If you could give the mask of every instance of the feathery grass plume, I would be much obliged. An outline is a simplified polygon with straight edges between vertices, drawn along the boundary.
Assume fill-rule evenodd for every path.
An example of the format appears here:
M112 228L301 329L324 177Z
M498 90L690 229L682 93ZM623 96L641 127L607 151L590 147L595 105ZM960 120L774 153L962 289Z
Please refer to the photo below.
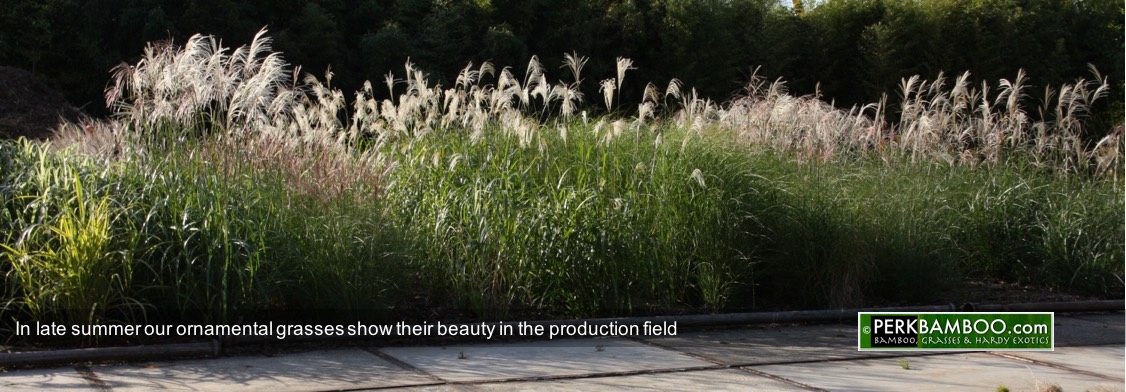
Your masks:
M647 123L647 119L655 119L655 110L656 110L654 102L649 101L645 101L638 105L638 112L634 124L639 127L644 127Z
M537 56L533 55L527 65L521 93L521 102L525 109L532 110L533 100L537 97L547 105L546 101L550 93L551 86L547 81L542 65Z
M394 88L398 81L395 77L393 72L389 71L384 76L384 83L388 90L388 97L395 97Z
M378 101L374 98L372 85L369 81L365 81L362 89L356 92L354 97L352 121L349 127L349 132L358 137L368 137L379 140L382 136L382 132L378 129L380 126L377 122L379 115L379 106Z
M125 148L124 142L119 136L120 124L110 121L91 119L81 124L66 123L61 125L55 133L50 147L57 151L72 150L88 156L104 160L109 160L120 158Z
M470 85L475 84L480 75L479 71L473 70L473 63L471 61L461 70L455 80L455 88L468 89Z
M569 85L559 84L554 86L548 100L558 100L561 104L561 113L565 120L570 120L576 111L583 98L583 94L579 91L577 85Z
M1124 147L1126 144L1123 140L1125 134L1123 125L1119 124L1114 131L1107 135L1096 144L1091 154L1095 161L1095 174L1098 176L1112 179L1116 186L1120 178L1123 166Z
M539 77L544 75L543 66L539 60L538 56L532 55L526 67L525 79L524 80L524 85L527 86L530 84L535 82Z
M682 127L696 129L703 119L698 114L700 111L700 104L702 101L699 97L695 89L693 87L690 94L683 95L681 102L681 108L677 115L678 125Z
M690 179L695 180L698 185L703 188L706 188L705 178L702 171L698 168L696 168L691 172Z
M721 121L738 130L745 140L756 144L773 146L777 151L792 151L803 150L805 155L812 156L817 155L828 149L826 143L846 143L842 148L848 149L847 139L837 133L847 133L850 127L856 127L856 124L847 123L841 116L827 116L837 111L826 109L820 101L809 97L795 98L785 94L785 87L778 80L768 85L761 77L753 77L746 89L748 95L729 104L726 113ZM781 133L793 133L785 136Z
M681 90L682 82L678 79L674 78L669 81L665 91L664 98L666 99L671 96L675 101L682 99L683 94ZM665 106L668 106L667 102Z
M573 52L569 54L565 54L562 68L567 68L571 71L573 78L572 86L576 86L581 85L582 81L581 76L581 72L588 62L589 58L577 55L578 54Z
M659 102L660 98L660 94L658 90L657 86L650 82L646 86L643 92L642 102L650 102L655 105Z
M128 126L126 130L134 137L143 137L155 142L164 139L179 139L186 135L166 135L152 134L172 128L161 125L170 122L179 125L174 128L192 132L250 132L259 125L276 121L291 108L295 95L290 86L285 62L278 53L270 52L270 41L264 28L257 33L249 46L241 47L228 56L229 50L213 37L196 34L188 39L183 47L176 47L170 42L149 45L137 65L122 64L114 69L113 82L106 94L107 105L115 110L116 116Z
M746 89L746 95L727 103L721 123L738 131L745 141L779 151L797 153L799 159L827 159L843 153L847 156L877 155L886 162L902 159L911 162L941 162L949 165L962 164L970 166L1004 164L1011 160L1027 160L1036 166L1064 172L1107 173L1103 168L1114 160L1110 141L1098 149L1108 155L1100 161L1092 156L1094 150L1082 141L1081 119L1089 104L1105 96L1106 79L1082 80L1061 86L1057 95L1051 87L1045 89L1049 109L1040 108L1040 120L1031 121L1024 107L1027 76L1020 70L1013 80L1000 79L995 94L986 82L973 89L969 83L969 73L964 73L948 87L942 73L932 82L917 76L902 79L899 87L901 100L898 124L888 124L884 118L887 104L886 96L879 102L843 111L812 97L795 98L788 95L781 80L768 84L754 74ZM682 109L677 118L682 126L693 126L699 109L690 96L682 99Z
M995 100L995 105L1001 105L1005 114L1003 121L999 126L1006 135L1005 144L1012 146L1023 146L1026 138L1026 126L1028 118L1020 103L1027 95L1024 91L1027 81L1027 77L1023 69L1019 69L1013 82L1002 78L999 82L999 92Z
M1055 154L1058 161L1063 161L1063 170L1071 172L1084 172L1089 169L1090 161L1090 154L1082 140L1083 127L1082 120L1091 104L1105 97L1109 91L1109 83L1092 67L1095 80L1078 79L1073 85L1064 85L1060 87L1054 113L1055 131L1056 141L1052 145L1058 150Z
M617 85L617 89L620 90L627 70L632 70L637 69L633 66L633 62L630 58L618 57L616 61L616 66L617 76L616 81Z
M615 89L615 79L604 79L600 85L600 90L603 94L604 99L607 111L609 112L612 111L613 101Z
M648 120L656 118L657 105L659 104L659 94L657 87L652 83L648 83L643 92L642 101L638 106L638 110L637 117L634 123L637 127L642 127L646 125Z
M611 122L609 128L602 136L599 143L604 146L608 145L621 136L624 131L626 124L626 122L620 119ZM601 127L596 127L596 129L601 129Z
M491 113L495 115L510 112L519 112L519 104L522 89L518 81L508 67L502 69L497 80L496 86L488 89L490 93L488 99L488 105Z

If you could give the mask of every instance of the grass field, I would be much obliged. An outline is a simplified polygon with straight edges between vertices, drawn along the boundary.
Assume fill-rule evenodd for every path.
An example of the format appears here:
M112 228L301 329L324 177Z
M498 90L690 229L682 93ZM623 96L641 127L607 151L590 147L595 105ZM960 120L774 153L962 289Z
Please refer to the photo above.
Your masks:
M139 64L119 68L106 98L117 114L109 121L65 127L50 145L23 141L0 143L0 273L4 275L3 324L32 320L77 323L107 323L154 319L229 323L251 314L298 314L314 320L337 316L379 319L451 317L478 319L596 316L859 305L881 302L926 302L948 297L967 279L1005 280L1099 297L1122 298L1125 238L1121 130L1101 140L1082 140L1084 109L1106 92L1100 77L1062 87L1031 116L1023 99L1023 74L985 93L966 85L965 78L904 81L900 108L881 103L845 112L813 98L786 95L783 83L751 82L744 97L716 105L673 80L663 90L648 84L643 102L628 110L613 93L629 86L632 61L619 58L617 74L599 84L602 97L581 96L583 57L569 55L562 80L550 84L545 67L533 58L523 76L487 65L467 67L452 87L435 86L408 64L405 76L384 83L394 99L378 100L370 85L349 101L326 80L296 80L264 36L232 52L201 36L181 47L152 46ZM897 122L883 120L892 108L899 113Z

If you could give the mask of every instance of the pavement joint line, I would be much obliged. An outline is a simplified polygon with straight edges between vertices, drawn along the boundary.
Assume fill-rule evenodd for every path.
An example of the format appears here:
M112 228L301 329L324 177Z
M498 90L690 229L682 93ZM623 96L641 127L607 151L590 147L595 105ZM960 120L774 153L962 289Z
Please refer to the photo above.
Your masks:
M1023 357L1017 355L1000 352L987 352L990 354L1001 357L1034 364L1072 372L1080 374L1104 379L1113 381L1124 382L1126 379L1115 377L1062 365L1050 362Z
M717 365L715 366L704 366L684 368L644 370L598 373L590 373L571 375L522 377L463 381L446 381L431 383L395 385L339 390L343 391L361 391L394 389L406 387L419 387L444 385L459 390L464 390L463 386L498 384L526 382L576 380L621 377L639 375L668 374L714 371L732 369L728 366Z
M701 355L687 352L668 346L635 337L629 337L630 340L634 340L642 343L698 359L707 362L711 362L729 369L733 369L792 385L801 388L814 391L828 391L826 390L783 377L771 374L750 368L750 366L783 365L788 364L834 362L883 358L891 358L909 356L923 356L918 353L910 353L882 355L860 358L836 358L815 360L795 361L788 361L764 363L738 364L729 364ZM922 353L927 356L957 354L955 353Z
M627 339L668 351L683 355L703 361L731 368L732 366L706 356L692 353L676 349L676 348L649 341L636 337L630 336L632 337L627 337Z
M436 375L430 373L424 370L414 366L374 347L365 347L364 351L372 354L405 370L422 375L432 380L437 381L445 384L448 381Z
M445 385L450 386L450 384L443 382L435 382L431 383L411 384L394 385L370 387L350 388L339 389L339 388L320 390L318 391L331 392L329 391L342 392L371 391L378 390L384 390L406 388L420 387L441 386ZM455 389L462 390L455 386Z
M636 337L628 337L628 339L684 355L707 362L713 363L731 368L736 368L754 366L781 365L846 361L872 359L926 356L950 355L962 353L963 352L910 352L879 354L875 354L865 357L830 358L802 360L769 362L735 363L729 364L700 354L696 354L680 350L673 347L654 342L647 341Z
M829 392L828 390L816 387L784 377L768 373L755 369L747 367L737 367L736 369L753 374L757 376L766 378L802 388L808 390L822 392Z
M436 385L447 385L451 386L495 384L525 382L567 380L605 378L638 375L685 373L689 372L722 370L734 368L709 358L680 351L673 348L645 341L635 337L627 337L627 339L711 363L715 365L700 366L683 368L638 370L598 373L587 373L571 375L521 377L462 381L446 381L436 376L415 367L375 348L365 348L371 353L408 370L416 371L438 380L442 380L443 384L425 384L425 386Z
M880 359L900 358L907 357L942 356L947 355L965 354L968 352L962 351L956 352L906 352L891 354L875 354L868 356L855 357L815 359L787 361L765 362L741 363L729 365L732 367L743 367L800 364L838 362L858 361Z
M751 367L756 366L787 365L797 364L814 363L844 362L903 357L934 356L938 356L960 354L963 352L913 352L911 353L905 352L901 354L876 355L865 357L833 358L824 359L759 363L736 364L730 366L736 369L796 386L806 389L817 391L827 391L827 390L819 388L793 380L761 371Z
M721 365L709 365L692 367L665 369L652 369L597 373L588 373L568 375L558 375L536 376L460 381L449 381L447 385L480 385L484 384L526 382L589 379L643 375L685 373L699 371L725 370L729 368Z
M89 365L77 365L73 369L79 373L80 377L90 385L91 387L104 392L108 392L112 391L112 387L98 376Z
M1121 345L1124 343L1121 341L1117 342L1102 342L1073 344L1061 345L1056 345L1055 347L1056 349L1060 348L1083 347L1097 347L1110 345L1117 344Z

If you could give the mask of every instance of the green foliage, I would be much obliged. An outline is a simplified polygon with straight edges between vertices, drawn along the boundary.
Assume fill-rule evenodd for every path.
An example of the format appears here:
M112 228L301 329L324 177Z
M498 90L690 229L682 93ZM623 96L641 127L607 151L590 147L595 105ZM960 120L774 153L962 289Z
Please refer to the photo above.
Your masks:
M115 225L123 225L122 218L111 206L112 200L96 189L89 188L91 178L103 178L113 174L107 171L89 172L100 169L81 159L55 160L45 148L25 142L18 146L5 144L2 152L19 172L5 173L20 175L25 180L10 183L16 186L7 203L8 227L14 230L0 247L9 291L4 308L16 308L34 319L68 323L97 323L133 315L135 310L142 310L132 295L133 246L136 238L110 229Z
M5 322L21 317L77 323L94 323L157 317L170 320L229 322L235 317L273 310L301 310L328 317L332 313L365 309L365 318L384 317L372 312L394 288L398 273L389 261L394 236L385 234L379 206L345 195L334 197L306 193L276 166L263 170L232 163L263 158L202 143L163 152L162 157L107 165L69 151L51 151L46 145L0 143L0 155L12 170L2 173L4 184L0 267L8 280L4 311ZM368 187L352 185L348 192L364 192ZM301 165L296 170L316 170Z
M570 124L566 136L548 136L543 150L520 148L514 138L494 135L486 142L469 142L467 134L453 129L414 142L390 183L387 198L406 233L417 241L415 262L442 297L487 318L504 317L510 310L561 315L618 315L695 307L722 308L730 296L737 274L746 273L755 242L749 229L757 204L754 186L739 157L700 140L682 149L683 130L642 129L606 145L582 124ZM654 144L652 132L663 132L663 138Z

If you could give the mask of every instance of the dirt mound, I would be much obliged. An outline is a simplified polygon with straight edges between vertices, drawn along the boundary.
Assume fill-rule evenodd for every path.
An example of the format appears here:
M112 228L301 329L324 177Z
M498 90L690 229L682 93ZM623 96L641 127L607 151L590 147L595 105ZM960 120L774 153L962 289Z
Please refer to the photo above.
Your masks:
M22 136L35 139L45 139L52 135L62 119L68 121L78 121L82 116L81 112L69 104L62 95L38 79L28 71L6 66L0 66L0 139L15 138Z

